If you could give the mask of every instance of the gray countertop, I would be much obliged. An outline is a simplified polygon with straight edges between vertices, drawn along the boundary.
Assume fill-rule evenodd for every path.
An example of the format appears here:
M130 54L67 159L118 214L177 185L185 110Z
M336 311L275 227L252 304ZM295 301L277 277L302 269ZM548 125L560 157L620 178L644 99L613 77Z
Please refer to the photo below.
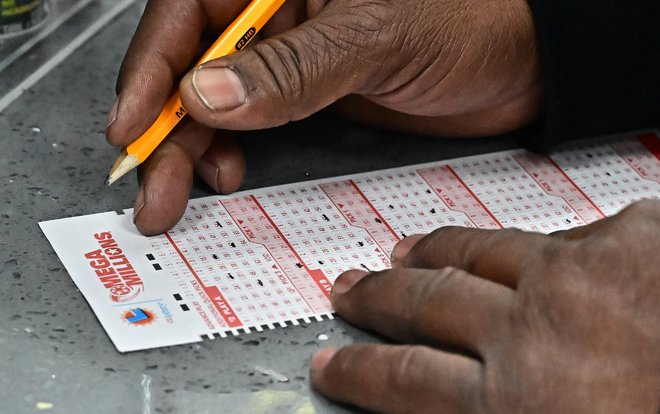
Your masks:
M321 346L338 346L360 341L380 341L377 337L357 330L340 319L193 344L125 354L117 352L38 227L38 221L132 207L136 186L133 176L108 189L102 182L117 151L105 143L104 130L108 111L113 101L116 74L145 2L136 0L58 64L52 64L75 37L121 2L108 0L92 2L0 73L0 97L9 95L25 78L45 65L54 66L0 112L0 303L0 413L50 412L54 413L285 412L342 412L346 410L319 397L308 386L308 359ZM243 189L253 188L442 159L514 147L512 139L448 141L381 132L353 125L328 112L275 130L240 134L249 165ZM256 364L288 376L289 382L281 382L255 371ZM0 60L17 49L17 41L0 43ZM210 194L207 186L196 184L192 197ZM71 7L75 2L62 2L62 8ZM328 340L318 340L318 334L327 334Z

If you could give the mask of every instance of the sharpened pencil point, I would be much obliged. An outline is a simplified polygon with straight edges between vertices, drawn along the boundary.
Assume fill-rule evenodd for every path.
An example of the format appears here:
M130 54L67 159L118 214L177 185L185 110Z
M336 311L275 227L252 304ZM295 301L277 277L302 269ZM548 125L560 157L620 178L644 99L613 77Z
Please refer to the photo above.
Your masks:
M105 180L106 185L110 185L118 180L127 173L139 165L139 162L136 156L128 155L125 148L120 154L111 169L107 179Z

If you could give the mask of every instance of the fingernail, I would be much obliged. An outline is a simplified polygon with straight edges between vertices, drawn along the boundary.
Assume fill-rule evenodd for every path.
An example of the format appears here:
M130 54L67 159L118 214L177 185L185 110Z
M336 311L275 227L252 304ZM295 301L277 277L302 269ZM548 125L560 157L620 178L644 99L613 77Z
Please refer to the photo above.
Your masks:
M108 118L107 122L106 129L110 127L117 119L117 112L118 110L119 96L115 101L108 116Z
M212 67L208 68L201 67L194 70L192 76L192 84L194 89L202 102L210 109L233 109L243 104L246 99L246 92L243 84L239 77L233 70L226 68L216 68Z
M425 234L416 234L407 237L398 242L394 247L391 254L391 260L393 264L402 260L407 256L410 251L419 240L426 236Z
M133 223L136 224L136 220L139 213L143 208L145 204L144 192L142 187L140 187L136 199L134 206L135 205L133 213Z
M337 348L324 348L315 353L312 357L310 361L310 372L312 377L313 377L321 373L328 363L337 352Z
M336 280L331 293L333 296L337 295L341 295L349 291L358 281L362 279L369 274L367 271L357 270L351 270L340 275Z
M207 184L209 184L214 190L217 194L219 191L218 177L220 170L218 166L214 165L208 161L203 159L198 162L196 167L197 171Z

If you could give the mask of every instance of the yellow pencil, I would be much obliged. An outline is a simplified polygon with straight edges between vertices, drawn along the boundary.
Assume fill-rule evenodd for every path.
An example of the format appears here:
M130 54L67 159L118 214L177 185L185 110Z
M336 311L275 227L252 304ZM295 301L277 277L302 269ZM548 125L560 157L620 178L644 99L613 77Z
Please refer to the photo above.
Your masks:
M178 89L166 103L162 111L154 123L142 136L122 150L120 155L114 163L106 180L107 185L111 184L146 160L149 156L174 128L186 115L186 111L182 104ZM282 5L286 0L253 0L247 7L223 33L198 62L197 66L214 59L231 54L244 48L256 34L268 21Z

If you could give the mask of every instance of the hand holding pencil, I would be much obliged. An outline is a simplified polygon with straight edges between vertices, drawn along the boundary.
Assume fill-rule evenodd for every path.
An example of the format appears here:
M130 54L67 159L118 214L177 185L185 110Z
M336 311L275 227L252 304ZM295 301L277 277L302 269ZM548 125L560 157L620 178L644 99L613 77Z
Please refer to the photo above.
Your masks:
M111 184L146 160L156 148L186 115L186 111L182 103L180 94L177 90L167 101L158 117L153 124L142 136L125 148L111 169L105 184ZM285 0L253 0L247 7L198 61L197 67L211 60L226 56L242 49L252 40L261 29L283 4Z
M506 8L495 12L486 4L473 10L458 0L430 2L346 0L288 0L259 33L260 39L239 52L205 63L200 70L193 62L204 32L222 33L249 3L245 0L210 1L150 0L122 66L118 84L118 101L108 129L108 141L123 148L142 136L158 117L179 78L180 97L187 115L142 165L140 171L141 183L135 206L135 223L144 234L157 234L173 226L184 212L192 182L193 167L216 192L227 193L237 189L243 177L244 159L226 130L245 130L267 128L304 118L341 99L338 109L351 118L388 128L441 136L482 136L507 131L532 121L538 112L541 93L538 58L530 13L524 0L509 0Z

